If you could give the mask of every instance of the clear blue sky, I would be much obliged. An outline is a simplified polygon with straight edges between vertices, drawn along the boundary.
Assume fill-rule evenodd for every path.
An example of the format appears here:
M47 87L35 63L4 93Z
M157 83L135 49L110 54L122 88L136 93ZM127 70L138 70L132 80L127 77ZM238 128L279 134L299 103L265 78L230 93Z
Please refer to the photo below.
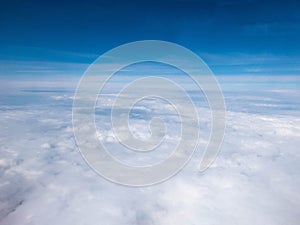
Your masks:
M80 72L99 55L112 48L124 43L138 40L151 39L156 39L175 42L191 49L201 56L213 70L217 74L228 74L241 75L245 74L296 75L300 74L300 1L232 0L210 0L198 1L194 0L124 1L111 0L107 1L43 1L39 0L33 1L7 0L0 3L0 56L1 64L0 74L24 73L43 68L56 72L79 68ZM63 62L70 67L63 66Z

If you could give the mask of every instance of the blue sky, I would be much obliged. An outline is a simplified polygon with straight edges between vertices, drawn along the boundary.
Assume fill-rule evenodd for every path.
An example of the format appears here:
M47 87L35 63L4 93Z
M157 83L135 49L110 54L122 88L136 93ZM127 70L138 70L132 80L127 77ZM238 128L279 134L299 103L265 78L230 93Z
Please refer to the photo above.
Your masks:
M296 75L300 74L300 13L300 1L233 0L206 0L202 1L190 0L133 1L127 2L114 0L108 1L29 1L12 0L0 3L0 45L1 75L32 74L49 75L65 73L81 75L88 65L94 61L99 55L112 48L127 42L148 39L156 39L174 42L189 48L201 56L211 68L216 75L226 74L231 75Z

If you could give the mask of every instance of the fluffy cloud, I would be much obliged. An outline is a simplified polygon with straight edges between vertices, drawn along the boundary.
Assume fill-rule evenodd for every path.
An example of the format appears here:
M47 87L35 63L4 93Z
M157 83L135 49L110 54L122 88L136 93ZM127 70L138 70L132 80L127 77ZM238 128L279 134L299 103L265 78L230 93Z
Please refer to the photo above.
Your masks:
M227 128L221 152L211 168L202 173L197 170L209 133L210 122L209 111L202 100L196 103L200 114L201 136L200 145L189 163L179 174L162 184L141 188L131 188L111 183L96 174L84 161L76 147L73 135L71 118L72 92L75 86L65 81L66 89L62 89L63 83L59 82L59 90L54 83L44 84L41 89L36 82L33 88L31 83L18 83L14 90L2 91L0 117L1 130L0 143L0 225L49 224L65 225L102 224L204 224L298 224L299 220L300 197L298 189L300 185L300 166L299 137L300 131L299 108L296 104L300 96L300 92L296 90L280 89L254 90L250 83L250 91L236 89L237 81L225 81L223 77L221 80L227 89L224 94L227 102ZM163 109L150 101L136 108L132 123L133 132L140 137L147 136L147 129L142 129L146 117L136 115L145 115L150 112ZM119 156L125 160L131 156L121 152L116 144L107 124L103 123L97 136ZM163 112L168 120L168 126L172 127L178 118L170 116L172 112L167 108ZM104 121L109 114L101 110L99 120ZM159 160L167 155L159 154L153 158ZM201 92L191 92L194 100ZM169 140L174 141L173 136L177 133L170 133ZM243 87L248 85L243 79ZM110 103L107 97L105 103Z

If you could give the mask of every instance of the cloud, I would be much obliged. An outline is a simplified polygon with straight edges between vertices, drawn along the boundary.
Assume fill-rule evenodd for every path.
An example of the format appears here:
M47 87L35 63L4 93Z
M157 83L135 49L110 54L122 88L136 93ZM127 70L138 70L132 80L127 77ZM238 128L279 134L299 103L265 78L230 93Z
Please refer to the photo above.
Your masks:
M279 89L267 85L268 89L250 92L232 88L239 82L250 85L246 77L234 77L227 80L228 89L224 93L227 104L227 128L221 153L211 168L201 174L197 169L209 134L210 119L209 111L200 101L196 104L199 111L202 136L199 148L187 166L176 176L162 184L143 188L130 188L111 183L97 175L84 161L76 147L71 124L71 106L73 93L77 80L73 79L71 85L68 78L46 84L35 79L23 83L20 79L16 85L11 81L11 92L2 92L2 96L9 96L12 92L20 98L18 104L9 97L0 107L0 123L2 128L0 140L0 225L49 224L66 225L93 224L97 222L103 224L173 224L268 224L272 225L287 224L298 224L299 218L300 197L298 189L300 184L299 173L299 143L300 124L299 115L300 109L297 103L300 95L299 90ZM140 128L141 122L148 118L143 114L152 109L162 110L167 119L170 115L170 110L159 107L152 101L146 101L136 109L135 113L141 113L141 117L134 117L132 123L133 129L142 135L147 131ZM57 90L57 84L69 91L46 92L41 90ZM256 81L267 84L270 80L266 77L256 78ZM99 114L103 120L110 114L104 110ZM112 94L103 96L110 99L117 89L109 89ZM103 132L108 132L109 127L100 123ZM200 92L191 92L195 100ZM100 133L103 140L112 147L107 139ZM177 120L170 119L166 121L171 125ZM40 91L34 92L19 91L38 89ZM159 160L163 155L158 154L154 160ZM44 101L37 101L42 94ZM26 101L29 95L32 103ZM290 82L298 78L290 77Z
M253 54L248 54L236 52L231 52L224 54L202 53L198 53L205 61L210 67L216 75L265 75L263 76L272 75L299 75L300 66L296 63L299 61L299 57L295 55L293 56L279 55L267 53Z
M29 60L25 61L19 60L0 60L1 71L0 72L0 76L6 78L10 77L27 76L51 76L74 75L81 76L90 64L88 63L82 63L64 62L42 61L36 61Z

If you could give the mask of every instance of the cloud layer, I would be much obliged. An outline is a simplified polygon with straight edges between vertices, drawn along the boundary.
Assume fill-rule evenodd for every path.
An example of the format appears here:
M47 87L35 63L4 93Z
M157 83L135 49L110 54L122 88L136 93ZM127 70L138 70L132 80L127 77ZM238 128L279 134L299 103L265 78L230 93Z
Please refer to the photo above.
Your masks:
M86 164L76 147L73 135L71 116L72 97L76 82L70 83L67 79L52 83L32 81L22 82L6 81L12 87L1 91L0 182L0 225L49 224L65 225L102 224L208 224L298 224L299 220L300 197L298 189L300 185L300 156L299 147L300 125L298 100L300 96L299 89L291 90L289 86L270 86L267 77L257 77L256 81L261 85L254 85L250 77L239 78L223 77L220 81L225 90L224 94L227 105L227 128L221 152L212 166L202 174L197 170L209 134L210 116L207 104L201 98L196 104L200 115L201 135L201 143L190 162L179 174L162 184L143 188L130 188L111 183L99 176ZM147 135L148 130L142 128L150 108L165 114L169 126L175 128L176 117L170 116L171 111L157 105L152 101L146 101L134 111L132 127L137 136ZM112 148L121 159L123 155L105 133L107 126L101 126L101 122L110 114L101 111L97 126L103 129L99 134L99 138ZM196 99L202 93L191 90L192 99ZM161 160L166 154L158 154L154 160ZM131 157L123 153L125 161ZM300 82L296 78L290 77L295 82ZM108 89L113 93L115 89Z

